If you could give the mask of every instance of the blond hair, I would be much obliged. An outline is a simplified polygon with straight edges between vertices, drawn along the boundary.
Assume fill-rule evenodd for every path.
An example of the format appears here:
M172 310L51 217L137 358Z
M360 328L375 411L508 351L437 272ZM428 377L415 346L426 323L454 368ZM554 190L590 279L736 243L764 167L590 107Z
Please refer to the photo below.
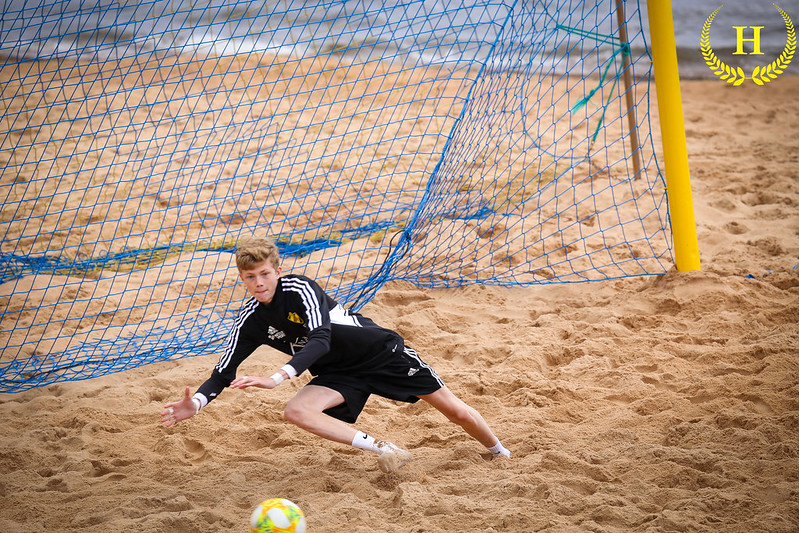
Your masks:
M243 241L237 246L236 253L236 264L239 270L250 270L262 262L267 261L277 270L280 264L279 251L276 245L268 238L254 236Z

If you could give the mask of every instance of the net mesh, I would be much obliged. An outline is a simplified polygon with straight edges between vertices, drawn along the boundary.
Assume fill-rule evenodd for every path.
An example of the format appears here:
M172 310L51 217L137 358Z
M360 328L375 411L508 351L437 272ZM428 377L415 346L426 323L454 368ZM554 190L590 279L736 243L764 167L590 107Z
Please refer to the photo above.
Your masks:
M238 285L233 255L238 240L253 234L269 236L280 246L285 271L312 276L343 304L359 310L387 281L406 280L423 287L450 287L476 283L514 285L588 281L664 273L672 264L665 184L657 166L650 129L649 92L651 66L637 2L626 2L624 40L615 2L531 1L524 2L400 1L321 2L151 1L103 3L6 0L0 26L0 200L0 299L2 303L0 392L14 392L58 381L87 378L163 360L218 351L246 294Z

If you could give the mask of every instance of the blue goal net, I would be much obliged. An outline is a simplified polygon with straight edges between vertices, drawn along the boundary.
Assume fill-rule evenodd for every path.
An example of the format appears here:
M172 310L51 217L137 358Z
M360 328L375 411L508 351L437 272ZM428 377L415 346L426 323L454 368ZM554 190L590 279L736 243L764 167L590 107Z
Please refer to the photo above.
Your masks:
M638 2L401 0L321 1L150 0L115 2L92 0L5 0L0 27L0 235L0 300L2 304L0 392L12 392L64 380L83 379L168 359L218 352L246 293L238 285L233 253L239 240L253 234L271 237L281 247L284 271L310 275L345 305L359 310L385 283L403 279L422 287L451 287L478 283L511 286L561 282L585 282L664 273L673 265L665 183L658 167L650 126L651 61Z

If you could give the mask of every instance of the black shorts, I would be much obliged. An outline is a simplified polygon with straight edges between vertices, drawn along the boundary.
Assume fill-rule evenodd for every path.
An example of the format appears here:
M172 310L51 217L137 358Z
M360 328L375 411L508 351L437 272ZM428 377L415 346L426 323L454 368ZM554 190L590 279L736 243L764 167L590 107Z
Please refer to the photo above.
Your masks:
M419 400L418 396L432 393L444 386L443 382L431 367L422 361L413 348L393 345L386 349L394 355L387 354L386 364L364 371L345 373L326 372L313 378L308 384L330 388L340 393L344 398L344 402L324 411L328 415L348 423L354 423L363 409L370 395L374 394L390 399L404 402L413 403Z

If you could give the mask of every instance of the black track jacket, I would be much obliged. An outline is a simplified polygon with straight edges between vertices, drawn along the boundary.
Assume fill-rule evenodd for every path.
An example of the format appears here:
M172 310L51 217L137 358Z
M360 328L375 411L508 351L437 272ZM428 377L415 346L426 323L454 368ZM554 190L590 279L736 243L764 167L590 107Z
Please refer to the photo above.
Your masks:
M381 364L385 346L392 342L403 347L403 339L394 331L378 326L371 319L345 309L323 291L315 281L300 275L285 275L280 278L272 301L268 304L259 303L254 297L248 300L239 313L228 338L225 350L209 379L200 386L197 392L205 397L204 404L212 400L235 379L237 367L263 343L292 356L288 363L300 374L307 369L312 375L360 371Z

